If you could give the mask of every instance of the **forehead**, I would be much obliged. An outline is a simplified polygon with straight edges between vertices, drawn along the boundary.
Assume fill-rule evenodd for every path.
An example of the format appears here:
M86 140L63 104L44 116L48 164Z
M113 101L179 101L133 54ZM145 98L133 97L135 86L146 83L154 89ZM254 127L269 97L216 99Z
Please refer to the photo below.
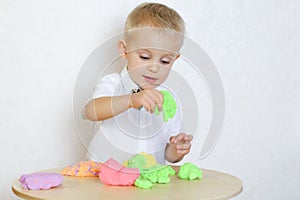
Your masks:
M149 51L158 50L164 51L170 53L178 53L182 45L183 39L183 35L180 33L169 29L155 28L139 28L137 29L133 29L127 32L126 35L126 39L127 49L128 51L132 51L140 49L148 49Z

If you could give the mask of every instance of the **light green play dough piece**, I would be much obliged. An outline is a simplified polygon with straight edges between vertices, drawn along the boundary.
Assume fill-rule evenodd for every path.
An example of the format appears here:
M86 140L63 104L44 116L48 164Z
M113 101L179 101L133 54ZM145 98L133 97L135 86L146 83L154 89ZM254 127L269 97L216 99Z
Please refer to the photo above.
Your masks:
M165 90L161 90L163 91L159 91L163 94L164 100L162 108L163 112L163 116L164 122L166 122L171 118L173 118L176 112L177 108L176 102L171 93ZM159 112L157 107L156 106L155 112L157 115L161 112Z
M166 167L158 171L158 183L163 183L165 184L170 182L170 175L175 175L175 171L169 166Z
M134 184L139 188L146 189L152 188L153 184L153 183L157 183L166 184L170 182L170 175L175 175L175 171L173 170L171 166L157 165L156 166L148 168L145 168L141 170L140 177L137 179L136 180Z
M153 185L151 181L138 177L140 178L136 179L134 185L139 188L145 189L149 189L152 188Z
M145 179L150 181L153 183L163 183L165 184L170 182L170 175L175 175L175 171L173 170L171 166L157 165L155 166L150 168L144 169L141 172L140 176Z
M134 184L138 187L144 189L148 189L152 187L153 183L161 183L166 184L170 182L170 176L175 174L176 173L171 166L157 164L156 163L154 159L154 164L155 164L150 167L146 167L147 165L147 160L144 154L137 154L127 161L127 164L129 168L139 168L140 172L140 175L138 179L137 178Z
M132 158L128 160L128 167L131 168L139 168L140 170L141 171L144 167L146 164L146 159L142 154L138 154L132 157Z
M178 173L178 176L179 178L188 180L201 179L202 177L202 170L200 169L195 165L192 163L188 162L186 163L180 167L180 169Z

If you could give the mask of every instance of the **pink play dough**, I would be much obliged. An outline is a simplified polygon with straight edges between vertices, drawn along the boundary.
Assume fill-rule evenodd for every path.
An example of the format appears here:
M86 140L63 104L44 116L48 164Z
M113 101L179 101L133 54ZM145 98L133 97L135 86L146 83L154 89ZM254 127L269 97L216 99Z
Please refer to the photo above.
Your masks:
M111 158L110 159L103 163L100 170L99 177L102 183L109 185L114 185L127 186L134 185L135 180L139 177L140 173L139 169L137 168L127 168L123 166L115 160Z

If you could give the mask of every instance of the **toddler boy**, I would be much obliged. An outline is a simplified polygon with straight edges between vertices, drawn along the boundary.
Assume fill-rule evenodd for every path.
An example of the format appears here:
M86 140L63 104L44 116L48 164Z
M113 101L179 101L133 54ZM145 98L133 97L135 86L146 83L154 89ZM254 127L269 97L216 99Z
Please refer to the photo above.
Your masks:
M174 10L164 5L156 3L144 3L135 8L129 15L126 21L123 40L119 41L119 49L122 57L127 60L127 65L124 69L121 74L115 73L104 76L100 81L96 88L93 99L88 102L85 106L85 118L94 121L101 121L101 124L97 130L95 135L90 144L89 149L89 159L99 160L103 161L111 157L121 162L129 158L131 154L143 152L149 153L154 155L159 163L164 164L165 160L172 163L180 161L184 156L190 152L192 136L185 133L180 133L181 117L180 105L174 94L173 95L177 102L178 108L174 117L166 122L161 121L161 117L152 113L157 109L162 112L162 107L164 100L161 90L166 90L172 92L162 84L165 82L175 61L180 56L179 51L183 43L185 27L184 22L180 15Z

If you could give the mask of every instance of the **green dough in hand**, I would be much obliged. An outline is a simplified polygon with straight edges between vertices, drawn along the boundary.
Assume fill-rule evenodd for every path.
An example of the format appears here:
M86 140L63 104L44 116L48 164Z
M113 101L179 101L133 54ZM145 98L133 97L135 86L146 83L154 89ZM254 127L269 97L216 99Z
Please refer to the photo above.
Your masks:
M176 102L170 92L163 90L161 91L160 91L163 95L164 99L163 106L162 106L164 122L166 122L171 118L173 118L176 112L177 108ZM155 112L157 115L161 112L159 112L157 107L156 106Z
M202 177L202 170L197 167L197 166L192 163L188 162L181 166L179 172L178 171L178 176L179 178L188 180L201 179Z
M143 179L139 177L140 178L136 179L134 185L139 188L146 189L152 188L153 184L152 185L151 181L144 179Z

